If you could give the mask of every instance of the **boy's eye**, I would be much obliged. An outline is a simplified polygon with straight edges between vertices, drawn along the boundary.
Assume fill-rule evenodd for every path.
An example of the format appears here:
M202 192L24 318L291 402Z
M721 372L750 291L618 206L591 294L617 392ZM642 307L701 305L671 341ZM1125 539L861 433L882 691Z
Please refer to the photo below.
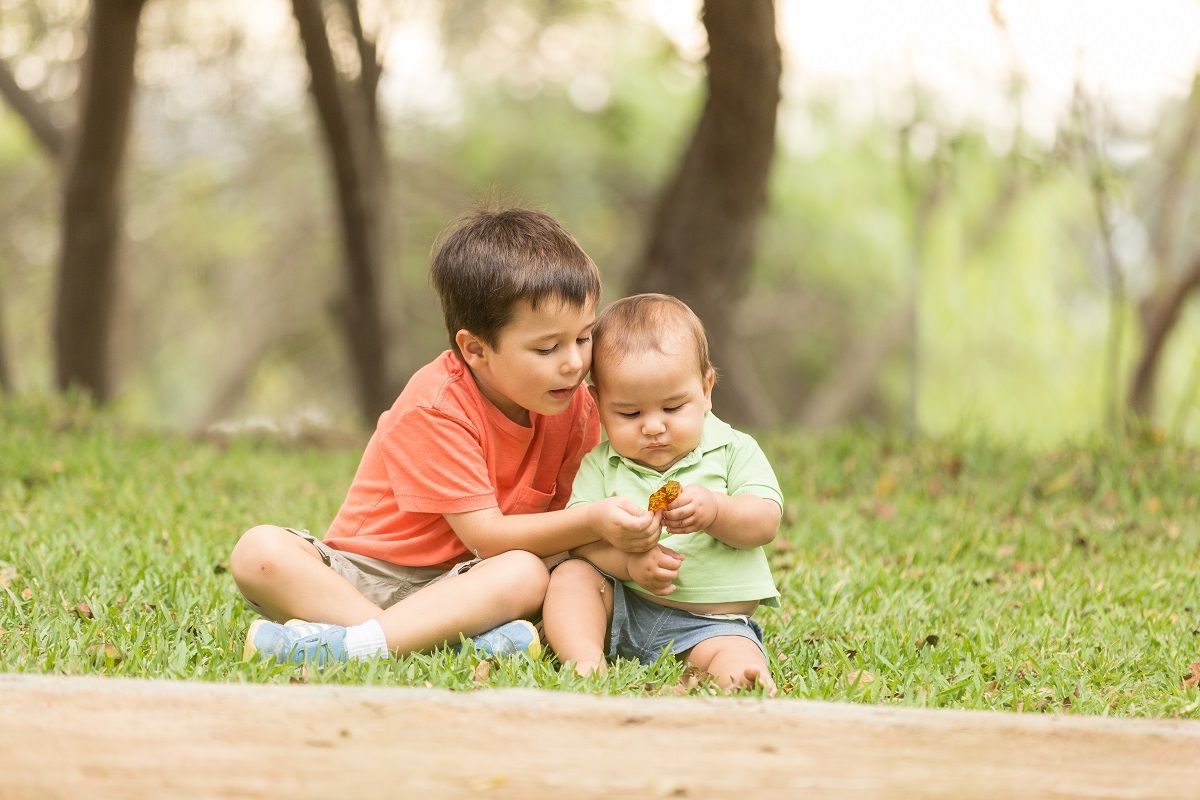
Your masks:
M536 352L542 355L549 355L554 353L558 349L557 345L547 348L535 348L535 352Z
M633 419L638 417L640 412L617 412L619 416L628 419Z
M576 341L578 345L583 345L591 342L591 336L583 337L577 339Z

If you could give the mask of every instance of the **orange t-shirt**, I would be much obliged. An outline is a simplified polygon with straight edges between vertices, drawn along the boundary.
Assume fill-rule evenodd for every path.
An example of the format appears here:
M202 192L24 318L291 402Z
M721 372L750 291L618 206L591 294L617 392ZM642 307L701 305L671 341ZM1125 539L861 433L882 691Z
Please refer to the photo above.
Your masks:
M531 413L530 428L514 423L481 394L468 368L449 350L414 374L390 410L383 413L368 444L347 495L323 540L330 547L408 566L448 566L473 557L442 515L498 507L503 514L535 513L564 508L570 495L572 483L582 458L599 440L598 414L590 393L580 386L566 411L553 417Z

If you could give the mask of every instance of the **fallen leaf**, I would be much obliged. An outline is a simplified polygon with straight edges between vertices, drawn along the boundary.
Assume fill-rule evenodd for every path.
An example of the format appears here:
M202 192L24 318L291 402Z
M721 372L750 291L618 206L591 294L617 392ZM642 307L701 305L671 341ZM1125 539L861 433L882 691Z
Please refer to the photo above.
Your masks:
M223 574L228 572L228 563L225 561L220 561L213 566L213 574Z
M937 645L940 639L937 634L931 634L918 641L917 648L919 650L926 646L930 646L932 647Z
M18 572L14 566L7 566L0 569L0 587L9 587L13 579L17 578Z
M97 663L103 663L110 662L114 664L119 663L123 660L124 654L116 645L109 642L100 642L102 643L90 645L87 649L88 654L94 657Z
M1188 688L1196 686L1200 681L1200 662L1191 662L1188 667L1191 671L1191 675L1185 675L1183 679L1183 687Z
M874 492L876 496L882 498L890 496L895 490L897 486L896 479L890 474L884 474L877 482L874 488Z
M491 664L490 660L484 659L477 665L473 673L472 680L476 682L485 682L489 679Z
M896 516L896 508L892 503L877 502L874 507L874 513L879 519L890 520Z
M872 683L876 680L876 676L871 672L864 670L852 670L846 674L845 682L847 686L852 686L860 684L867 684Z
M27 587L22 590L21 595L22 598L27 601L33 599L33 594L32 590L28 587Z
M85 602L80 602L73 610L82 618L89 619L93 619L94 615L90 605Z
M790 540L783 538L776 538L773 543L773 550L780 552L785 552L791 550L793 546L792 542Z

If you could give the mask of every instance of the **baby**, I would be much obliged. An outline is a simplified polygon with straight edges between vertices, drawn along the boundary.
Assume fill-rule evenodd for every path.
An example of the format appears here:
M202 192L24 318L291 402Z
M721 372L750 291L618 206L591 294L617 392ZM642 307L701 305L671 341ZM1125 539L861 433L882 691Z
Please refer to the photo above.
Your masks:
M626 552L600 542L578 548L552 572L543 612L545 636L563 663L572 663L579 675L605 669L606 659L619 656L651 662L667 650L727 688L762 686L772 697L776 691L759 625L750 617L759 604L780 605L763 546L775 539L782 512L782 495L770 464L753 438L730 427L711 413L711 393L716 377L702 323L685 303L666 295L646 294L623 299L606 308L593 327L592 387L607 438L588 453L576 475L568 507L619 496L644 502L670 479L682 486L659 519L668 535L644 552Z

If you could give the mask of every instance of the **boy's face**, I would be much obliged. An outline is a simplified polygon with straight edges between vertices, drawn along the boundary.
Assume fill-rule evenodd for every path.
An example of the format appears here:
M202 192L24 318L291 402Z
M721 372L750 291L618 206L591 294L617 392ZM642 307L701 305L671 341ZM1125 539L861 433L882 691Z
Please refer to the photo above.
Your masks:
M612 446L618 454L663 473L699 445L706 413L711 409L711 391L714 381L714 375L702 376L699 372L692 345L675 346L664 346L665 354L652 350L627 355L618 364L606 364L603 370L603 386L592 388L599 407L600 417Z
M512 320L501 330L495 348L461 330L456 341L483 394L509 418L521 425L530 425L530 411L543 415L554 415L565 411L590 367L591 359L591 328L595 319L595 304L578 307L551 298L540 303L536 310L526 301L519 301L513 311Z

